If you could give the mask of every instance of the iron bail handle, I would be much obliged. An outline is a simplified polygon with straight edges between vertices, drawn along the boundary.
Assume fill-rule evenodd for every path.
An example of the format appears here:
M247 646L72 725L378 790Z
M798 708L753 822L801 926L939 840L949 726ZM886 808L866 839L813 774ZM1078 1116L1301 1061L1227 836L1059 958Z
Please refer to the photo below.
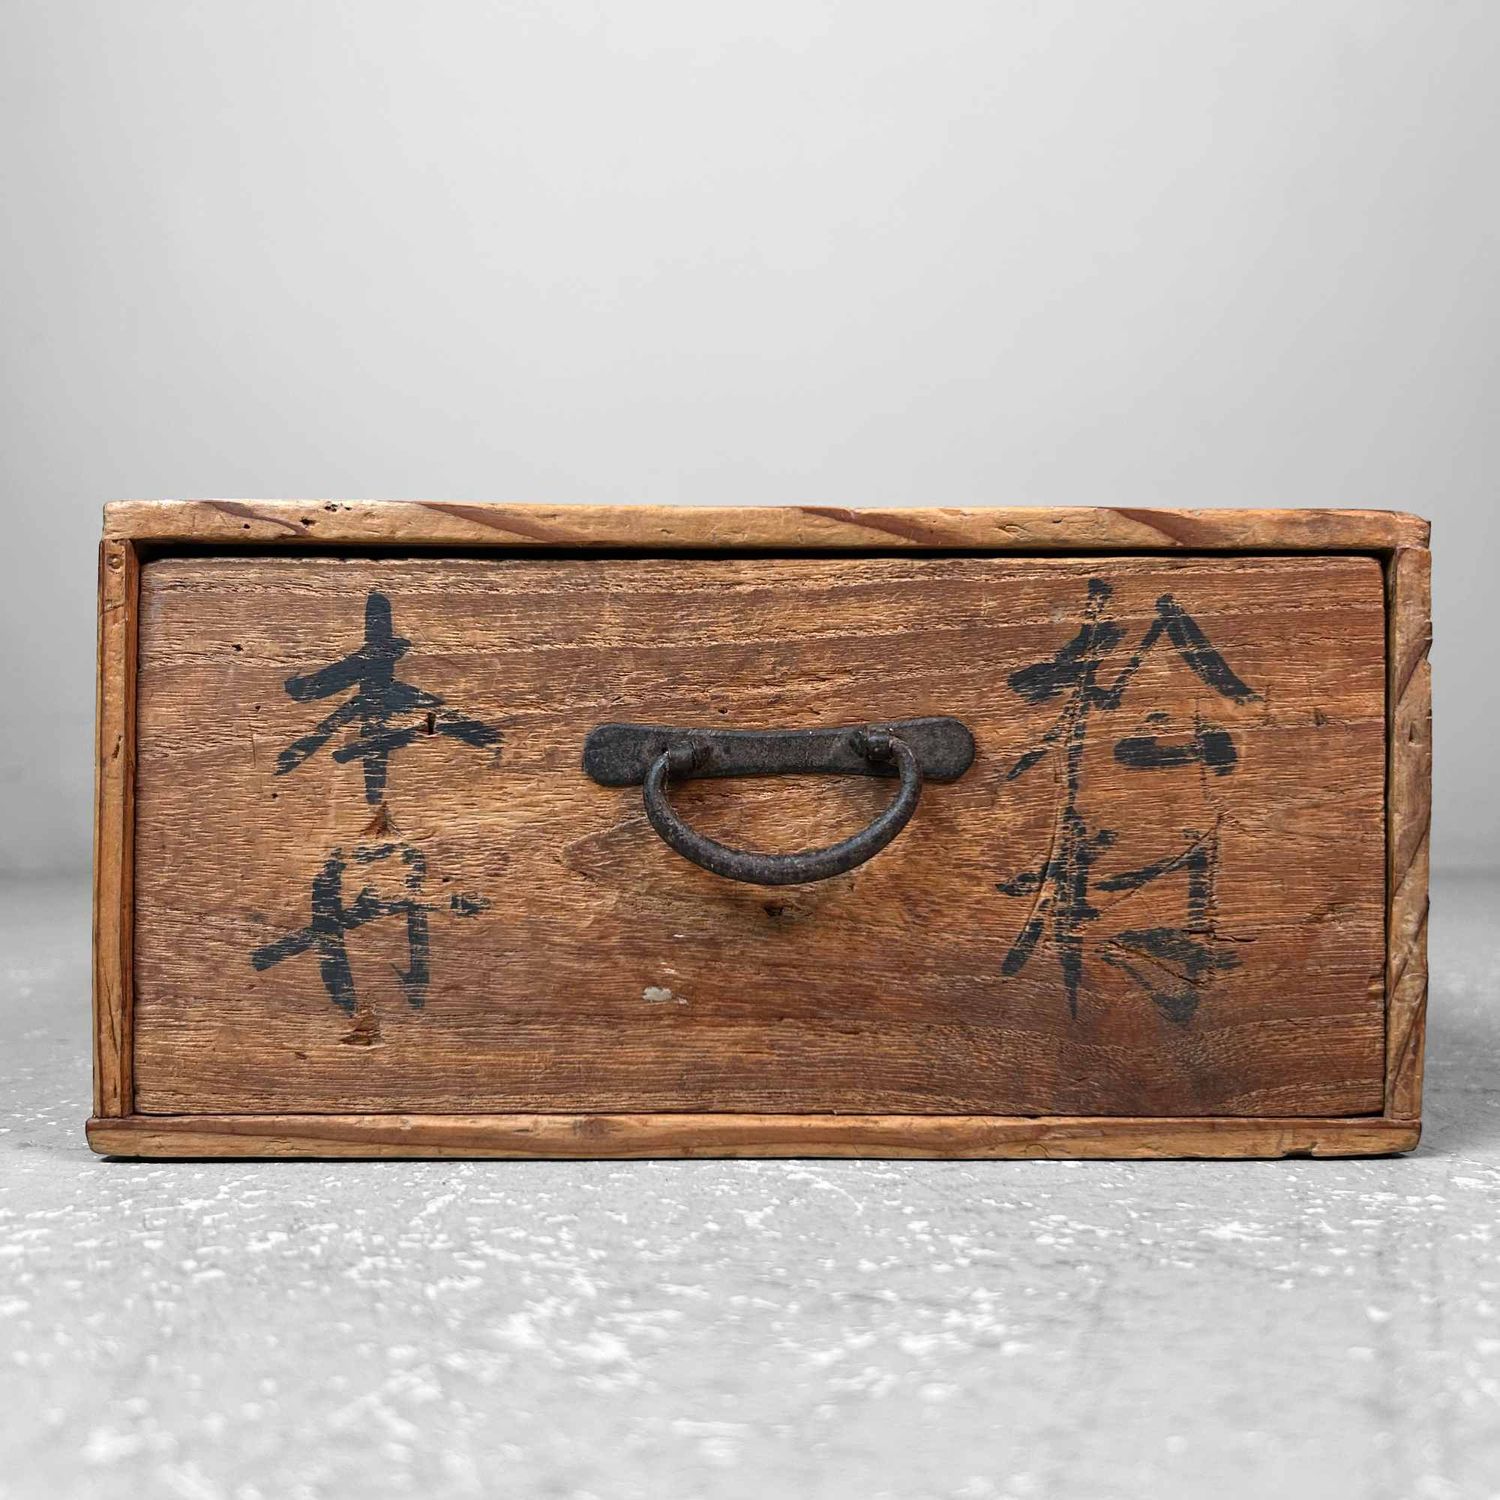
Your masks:
M884 849L904 828L916 810L925 778L951 782L971 765L975 746L967 726L952 718L929 718L830 729L757 731L689 730L630 724L605 724L592 731L584 748L584 770L603 785L642 784L646 815L656 833L681 856L721 877L769 887L829 879L853 869ZM781 854L736 849L703 835L686 824L670 805L666 790L671 781L702 777L820 773L899 777L900 786L892 803L861 832L826 847Z

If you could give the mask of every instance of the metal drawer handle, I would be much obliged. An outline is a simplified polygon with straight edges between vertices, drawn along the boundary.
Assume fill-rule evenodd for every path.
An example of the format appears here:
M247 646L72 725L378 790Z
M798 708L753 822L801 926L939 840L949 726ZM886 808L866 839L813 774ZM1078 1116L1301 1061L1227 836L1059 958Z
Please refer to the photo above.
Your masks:
M975 755L972 735L962 723L952 718L931 718L819 730L738 731L688 730L629 724L601 725L590 734L584 749L584 770L602 785L643 784L646 816L659 836L683 857L722 877L760 885L778 886L822 880L848 872L886 847L904 828L916 809L925 778L950 782L966 772ZM829 846L782 855L735 849L693 830L672 808L665 792L670 781L702 777L820 773L898 776L901 784L894 801L861 832Z

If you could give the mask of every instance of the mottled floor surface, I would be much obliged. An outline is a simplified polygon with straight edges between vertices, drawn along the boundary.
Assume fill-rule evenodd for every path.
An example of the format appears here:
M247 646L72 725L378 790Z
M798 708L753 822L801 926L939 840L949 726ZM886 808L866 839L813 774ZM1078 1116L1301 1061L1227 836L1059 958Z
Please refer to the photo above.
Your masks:
M1139 1163L128 1164L98 1161L85 1150L88 913L74 887L0 889L0 1496L296 1500L300 1497L583 1497L1113 1500L1219 1500L1255 1496L1420 1500L1500 1495L1500 883L1445 882L1434 900L1435 973L1427 1139L1403 1160L1243 1164Z

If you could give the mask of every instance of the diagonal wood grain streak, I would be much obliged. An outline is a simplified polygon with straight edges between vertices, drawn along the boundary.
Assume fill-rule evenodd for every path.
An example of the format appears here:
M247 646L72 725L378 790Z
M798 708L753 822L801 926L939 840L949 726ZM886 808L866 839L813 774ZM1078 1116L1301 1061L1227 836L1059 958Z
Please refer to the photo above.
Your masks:
M324 546L645 548L654 550L955 549L1026 552L1072 551L1215 550L1385 553L1399 546L1426 547L1429 525L1419 517L1378 510L1185 510L1105 507L859 508L816 505L755 507L524 505L438 501L274 500L115 501L105 508L105 536L157 543Z
M1431 554L1424 548L1398 548L1387 565L1390 676L1388 792L1387 1043L1386 1114L1394 1120L1414 1121L1420 1118L1428 976L1427 941L1431 803Z

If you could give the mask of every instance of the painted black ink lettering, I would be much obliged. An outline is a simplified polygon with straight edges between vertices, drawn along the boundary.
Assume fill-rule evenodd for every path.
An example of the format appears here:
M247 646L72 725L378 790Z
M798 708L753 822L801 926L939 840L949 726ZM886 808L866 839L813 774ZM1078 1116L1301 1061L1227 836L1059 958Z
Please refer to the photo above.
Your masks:
M1117 762L1131 769L1145 770L1170 768L1199 764L1218 775L1229 774L1237 763L1238 754L1232 738L1226 731L1200 719L1196 721L1194 735L1187 741L1166 739L1153 735L1133 736L1120 739L1114 747L1114 756Z
M1188 883L1185 924L1121 932L1102 945L1101 957L1130 977L1170 1021L1185 1025L1197 1011L1203 985L1216 973L1235 967L1239 960L1216 947L1214 889L1219 853L1217 835L1185 834L1187 847L1144 867L1109 876L1094 874L1101 856L1118 842L1115 830L1090 826L1082 806L1083 764L1094 716L1117 712L1146 657L1164 641L1191 672L1218 695L1238 705L1256 701L1258 696L1234 673L1194 619L1168 594L1157 599L1154 618L1128 657L1112 674L1105 669L1125 638L1124 630L1106 615L1114 589L1100 578L1089 580L1081 628L1050 658L1019 669L1008 678L1011 689L1032 705L1062 699L1059 716L1010 768L1007 779L1017 779L1050 755L1060 758L1062 796L1051 850L1042 864L996 884L1002 895L1031 899L1031 910L1001 966L1005 976L1018 975L1044 945L1058 965L1070 1014L1076 1017L1086 962L1086 934L1101 915L1093 892L1129 893L1178 871ZM1218 776L1233 772L1239 756L1228 732L1199 718L1187 740L1159 733L1123 737L1114 746L1115 761L1129 769L1147 771L1198 765ZM1146 720L1153 730L1165 722L1158 712Z
M1196 1013L1205 983L1213 974L1237 967L1238 959L1214 946L1215 884L1219 862L1218 830L1205 834L1188 832L1185 849L1147 866L1100 879L1097 889L1110 893L1135 891L1178 871L1186 877L1186 921L1179 927L1164 926L1120 932L1101 946L1101 957L1127 974L1172 1021L1184 1026Z
M371 592L366 599L364 641L358 650L312 673L287 678L285 692L299 703L323 699L353 690L353 694L308 732L279 753L275 773L282 776L300 766L342 729L353 729L355 735L332 752L335 763L362 763L366 801L373 805L384 799L390 755L425 735L444 735L476 748L498 748L503 740L500 729L443 708L443 698L398 680L395 667L413 643L394 632L391 602L379 592ZM423 715L413 723L396 722L413 714Z
M358 1001L345 938L370 922L389 917L401 917L406 923L407 965L395 971L407 1004L419 1010L425 1002L430 976L429 914L442 909L423 899L427 863L420 850L408 844L388 842L356 847L347 858L342 849L334 849L312 882L310 920L306 926L252 952L250 962L258 972L309 951L317 955L321 980L332 1004L347 1014L354 1014ZM383 898L366 884L350 899L346 898L346 880L352 863L356 873L388 860L397 860L402 868L403 896ZM470 917L486 909L489 903L474 895L455 895L446 908L458 917Z

